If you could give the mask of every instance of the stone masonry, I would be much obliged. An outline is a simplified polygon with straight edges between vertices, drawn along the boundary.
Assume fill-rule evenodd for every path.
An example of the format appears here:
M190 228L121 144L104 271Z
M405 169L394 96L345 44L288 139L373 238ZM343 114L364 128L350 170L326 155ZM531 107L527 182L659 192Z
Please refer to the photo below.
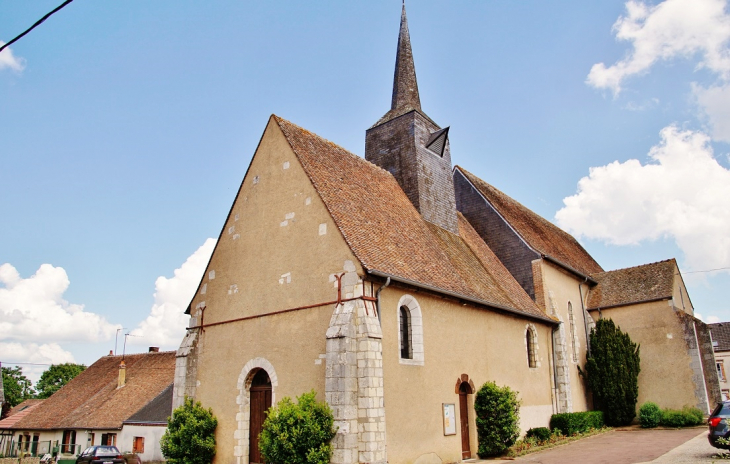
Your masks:
M383 464L387 463L383 387L382 334L374 302L357 299L336 305L326 335L326 368L325 391L326 399L333 411L337 433L332 442L333 449L332 464L349 464L362 463ZM352 266L341 278L341 291L343 299L362 297L364 290L369 297L372 292L369 286L363 286L363 282Z

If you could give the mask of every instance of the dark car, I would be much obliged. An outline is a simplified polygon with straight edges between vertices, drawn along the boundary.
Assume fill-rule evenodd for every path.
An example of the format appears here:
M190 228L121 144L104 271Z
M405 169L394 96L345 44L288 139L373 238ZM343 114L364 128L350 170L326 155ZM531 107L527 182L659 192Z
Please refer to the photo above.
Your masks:
M75 464L127 464L122 454L115 446L103 445L95 445L97 446L92 446L84 450L78 457Z
M708 439L711 445L717 448L730 449L730 445L718 443L718 439L722 438L730 440L730 428L728 422L730 419L730 401L725 401L718 404L708 419L709 431Z

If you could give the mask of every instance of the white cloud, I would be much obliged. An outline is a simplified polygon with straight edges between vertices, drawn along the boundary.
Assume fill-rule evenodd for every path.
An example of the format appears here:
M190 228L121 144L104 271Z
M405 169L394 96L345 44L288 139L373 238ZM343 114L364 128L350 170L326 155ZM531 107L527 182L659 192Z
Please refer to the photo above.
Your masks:
M35 384L38 380L43 372L49 367L48 364L75 363L73 355L69 352L63 349L56 343L39 344L34 343L0 342L0 353L2 353L3 361L7 362L31 363L40 365L21 364L17 366L22 368L23 374ZM5 364L5 367L11 367L11 364Z
M155 283L155 302L151 309L150 315L130 333L135 337L128 339L127 343L142 345L155 345L167 348L177 348L185 334L185 330L189 319L184 313L193 296L202 277L215 245L216 239L210 238L191 255L179 268L174 271L174 277L168 279L163 276L158 277Z
M694 84L692 88L694 96L698 105L703 113L712 130L713 139L721 141L730 142L730 85L718 85L707 88Z
M634 159L621 163L616 161L605 166L590 168L589 176L579 180L577 194L563 199L565 206L556 213L556 220L561 227L577 235L617 245L637 244L645 240L672 238L685 255L688 270L704 270L730 266L730 172L715 161L708 136L701 132L683 131L675 126L668 126L661 131L662 141L649 151L651 162L643 165Z
M16 72L21 72L25 67L25 59L15 56L9 47L0 52L0 71L7 68ZM6 43L0 40L0 47Z
M38 343L40 341L47 343L70 341L79 342L94 342L110 339L118 326L111 324L102 316L85 311L83 305L70 303L63 299L64 292L68 289L70 282L64 269L47 264L42 264L33 276L23 279L12 265L7 263L0 266L0 341L9 341Z
M631 42L633 48L625 58L608 67L603 63L594 64L586 80L589 85L599 88L611 89L616 96L620 91L622 83L627 77L646 73L652 65L661 60L669 60L679 57L701 56L698 67L710 69L724 79L730 78L730 51L727 44L730 39L730 16L725 12L726 0L667 0L654 6L635 0L626 2L627 15L620 17L613 26L617 39Z
M709 323L717 323L721 322L720 318L717 316L708 316L706 322Z

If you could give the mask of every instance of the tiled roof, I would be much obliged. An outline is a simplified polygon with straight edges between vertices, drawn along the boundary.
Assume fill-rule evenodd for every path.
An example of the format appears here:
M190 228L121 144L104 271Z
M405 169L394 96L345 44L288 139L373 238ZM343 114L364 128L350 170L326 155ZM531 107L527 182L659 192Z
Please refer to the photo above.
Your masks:
M124 421L142 408L155 398L173 382L174 377L176 353L172 351L126 355L124 359L126 367L126 382L123 387L117 388L119 366L123 356L105 356L97 361L46 400L43 404L14 425L15 429L74 429L78 428L95 429L120 429Z
M171 383L165 390L141 409L124 421L126 423L166 423L172 413L173 393L174 384Z
M604 308L673 297L674 276L677 271L677 265L674 259L664 261L590 275L598 284L589 290L588 303L588 309Z
M604 271L600 266L577 241L574 237L532 211L504 193L459 166L457 167L482 195L522 238L530 247L542 254L550 257L566 266L586 275Z
M713 342L713 346L716 341L717 345L714 347L714 351L730 351L730 322L724 322L720 323L716 323L708 324L709 328L710 328Z
M277 116L273 116L325 204L347 243L367 271L375 271L486 302L495 307L507 308L530 316L549 319L526 294L462 216L459 220L460 237L424 221L390 173L330 142Z
M13 407L9 412L7 417L0 422L0 429L10 429L20 420L27 416L30 412L46 400L40 399L28 399Z

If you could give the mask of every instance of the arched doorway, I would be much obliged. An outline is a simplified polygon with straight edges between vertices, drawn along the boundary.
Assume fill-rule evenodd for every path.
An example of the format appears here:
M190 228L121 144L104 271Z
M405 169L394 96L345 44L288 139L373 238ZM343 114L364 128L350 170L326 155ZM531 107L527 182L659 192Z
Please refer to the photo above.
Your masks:
M462 453L462 459L470 459L472 456L470 445L469 416L468 395L473 394L475 390L474 384L467 374L462 374L457 380L455 387L455 391L459 396L459 411L461 431Z
M266 417L267 410L272 406L272 385L268 373L263 369L259 369L255 374L252 380L250 390L250 423L249 446L249 464L256 464L263 463L258 444L259 435L262 429L263 423Z

